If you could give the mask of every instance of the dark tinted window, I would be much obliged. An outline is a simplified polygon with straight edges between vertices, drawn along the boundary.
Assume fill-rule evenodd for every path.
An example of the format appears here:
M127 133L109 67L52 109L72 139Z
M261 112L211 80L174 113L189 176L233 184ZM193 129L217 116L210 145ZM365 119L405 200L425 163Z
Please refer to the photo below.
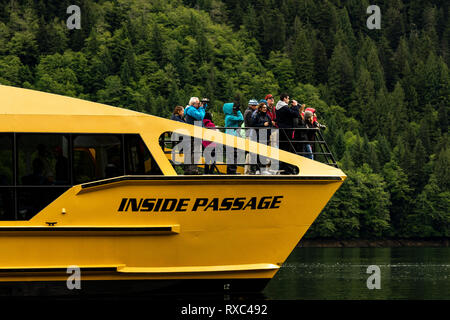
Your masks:
M0 220L15 220L14 203L14 190L11 188L0 188Z
M13 172L14 174L13 165L13 134L0 134L0 185L13 185Z
M163 174L139 135L101 134L47 134L25 133L0 133L0 221L29 220L50 204L74 184L103 179L128 174L132 175Z
M69 188L67 187L23 187L17 189L18 205L17 220L29 220L57 198Z
M126 168L126 174L131 175L161 175L162 173L158 165L151 155L147 147L139 135L125 135L125 146Z
M67 136L60 134L17 134L17 141L18 163L18 178L17 183L21 185L69 185L69 141Z
M122 141L121 136L115 135L99 135L82 135L74 136L73 143L73 170L75 183L82 183L124 175L122 155Z

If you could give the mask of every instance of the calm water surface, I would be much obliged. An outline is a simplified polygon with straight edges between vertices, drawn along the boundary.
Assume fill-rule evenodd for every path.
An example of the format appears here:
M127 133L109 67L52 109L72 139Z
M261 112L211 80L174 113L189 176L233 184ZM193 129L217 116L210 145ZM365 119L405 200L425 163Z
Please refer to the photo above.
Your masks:
M409 248L295 248L283 266L267 286L263 293L266 298L270 300L284 299L288 300L329 299L420 299L450 300L450 247L434 248ZM367 285L367 279L372 275L367 273L367 267L374 264L380 268L381 289L368 290Z

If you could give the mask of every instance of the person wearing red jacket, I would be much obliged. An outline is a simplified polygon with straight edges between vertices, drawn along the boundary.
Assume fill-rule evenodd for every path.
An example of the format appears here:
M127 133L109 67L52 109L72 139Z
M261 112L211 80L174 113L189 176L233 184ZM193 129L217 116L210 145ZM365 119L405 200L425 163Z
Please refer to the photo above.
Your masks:
M271 124L274 128L278 128L276 121L277 120L276 113L274 98L272 94L268 94L265 96L265 100L261 100L260 102L265 102L268 108L267 109L267 114L270 118L272 120L272 124ZM279 144L279 131L277 130L271 130L271 133L269 138L270 140L270 146L274 148L278 148Z
M303 113L302 111L302 117L304 120L304 115L306 111L310 111L313 115L312 119L312 123L316 126L314 127L324 128L325 130L326 126L319 123L318 124L316 112L315 108L309 107L305 109Z
M215 150L216 144L210 141L204 140L203 139L202 143L204 151L205 165L204 170L204 174L213 174L214 170L215 156ZM216 127L212 120L212 115L211 113L207 111L203 120L203 126L206 128L213 129L213 131Z
M215 150L216 144L212 142L207 140L203 140L202 143L204 152L203 152L205 160L204 174L213 174L214 170L215 156ZM211 113L207 111L203 120L203 127L215 130L216 127L212 120L212 115Z

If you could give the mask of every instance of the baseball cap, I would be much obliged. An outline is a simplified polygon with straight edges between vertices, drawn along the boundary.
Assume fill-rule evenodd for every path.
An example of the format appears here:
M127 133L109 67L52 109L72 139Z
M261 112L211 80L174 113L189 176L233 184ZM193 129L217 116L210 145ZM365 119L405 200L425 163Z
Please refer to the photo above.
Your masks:
M267 100L273 98L273 95L271 94L269 94L265 96L265 100Z
M258 105L258 103L256 99L251 99L250 101L249 99L248 105L253 105L254 106Z

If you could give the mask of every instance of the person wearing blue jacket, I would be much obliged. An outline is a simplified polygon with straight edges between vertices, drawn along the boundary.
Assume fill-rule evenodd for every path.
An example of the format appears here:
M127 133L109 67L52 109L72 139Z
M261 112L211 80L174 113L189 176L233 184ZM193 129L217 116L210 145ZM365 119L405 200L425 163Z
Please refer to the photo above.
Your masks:
M198 125L202 126L203 121L205 114L205 108L202 106L200 106L200 102L198 97L192 97L189 102L189 106L185 109L185 119L186 123L194 125L197 121Z
M198 97L191 97L189 104L186 108L184 113L185 115L185 122L192 125L203 126L203 120L205 116L205 107L200 105L200 101ZM195 164L189 163L185 165L184 174L187 175L195 174L199 174L198 168ZM191 161L195 161L196 158L194 152L195 146L196 144L194 140L198 138L191 139Z
M225 132L232 135L236 136L240 136L238 132L241 125L244 120L243 116L240 110L239 111L240 106L239 102L236 101L232 103L225 103L223 107L223 111L225 115L225 127L229 128ZM227 165L227 174L236 174L237 168L238 167L234 164L238 162L237 161L237 153L235 148L233 156L234 158L233 164ZM228 154L227 157L228 160Z

